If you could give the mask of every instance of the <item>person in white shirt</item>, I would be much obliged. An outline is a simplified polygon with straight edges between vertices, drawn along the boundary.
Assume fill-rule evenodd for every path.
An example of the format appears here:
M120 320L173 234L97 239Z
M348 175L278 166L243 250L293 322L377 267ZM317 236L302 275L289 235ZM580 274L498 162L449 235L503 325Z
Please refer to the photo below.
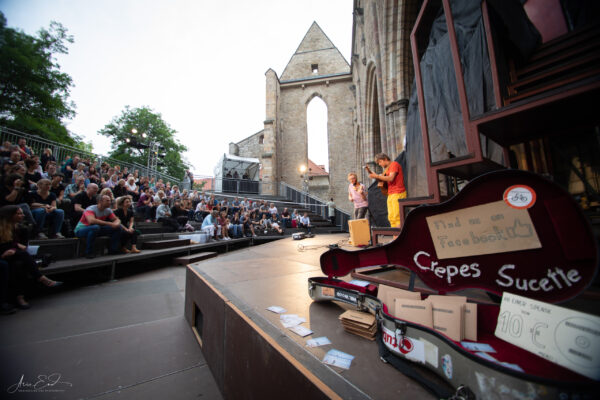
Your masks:
M268 210L269 214L278 214L278 210L277 207L275 207L274 203L270 203L270 206Z
M311 229L310 220L306 211L303 216L300 219L299 223L299 227L302 228L306 229L309 234L311 233Z
M210 214L205 217L202 224L201 230L207 233L209 237L215 240L221 235L221 227L218 223L217 218L218 212L214 209Z

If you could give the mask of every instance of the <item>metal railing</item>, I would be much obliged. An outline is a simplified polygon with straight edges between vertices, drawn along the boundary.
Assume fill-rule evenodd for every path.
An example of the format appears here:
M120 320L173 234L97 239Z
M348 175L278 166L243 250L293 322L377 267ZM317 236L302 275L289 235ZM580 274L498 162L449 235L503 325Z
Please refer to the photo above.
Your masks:
M214 185L213 190L216 192L226 193L243 194L253 194L257 195L261 193L262 182L258 181L251 180L245 179L223 178L213 178Z
M114 159L67 145L56 142L34 135L29 134L5 127L0 127L0 143L7 141L16 144L20 138L26 139L27 145L35 155L42 155L44 150L48 148L52 150L52 154L56 159L59 167L68 159L74 155L78 155L82 158L88 158L93 161L98 161L99 165L104 161L110 165L118 165L122 168L127 167L130 172L138 170L141 176L155 177L157 180L162 178L165 182L169 181L173 184L181 185L181 179L150 169L146 166L133 162L132 163Z
M327 202L299 189L292 186L286 183L282 182L279 187L279 195L291 202L301 204L307 209L316 214L321 215L324 219L329 219L328 214L328 208L326 204ZM348 222L350 219L350 214L337 208L335 210L335 225L340 226L342 231L348 231Z

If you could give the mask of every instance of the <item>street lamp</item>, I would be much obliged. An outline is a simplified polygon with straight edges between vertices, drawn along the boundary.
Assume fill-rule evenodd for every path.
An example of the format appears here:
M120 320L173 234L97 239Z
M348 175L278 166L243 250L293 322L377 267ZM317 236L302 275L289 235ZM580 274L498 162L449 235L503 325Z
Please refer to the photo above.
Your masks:
M303 192L308 193L309 190L308 185L308 180L307 169L306 165L302 164L299 168L299 171L301 175L303 186L302 188Z

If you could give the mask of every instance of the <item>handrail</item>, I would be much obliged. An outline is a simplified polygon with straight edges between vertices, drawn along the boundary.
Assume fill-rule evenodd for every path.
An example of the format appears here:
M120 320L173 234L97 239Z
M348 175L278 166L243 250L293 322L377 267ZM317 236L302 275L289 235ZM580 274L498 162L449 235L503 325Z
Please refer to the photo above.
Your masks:
M286 198L288 200L297 203L305 204L310 211L320 215L325 218L328 219L326 208L327 206L325 201L315 196L303 191L284 182L280 182L280 186L279 195ZM335 222L336 226L340 226L342 230L347 231L348 229L348 222L350 219L350 214L336 207L335 210Z
M148 169L148 167L135 162L128 162L107 157L78 148L53 141L39 136L26 133L8 127L0 126L0 142L8 141L16 145L19 138L25 138L27 141L27 146L36 154L41 155L46 148L51 148L53 155L57 160L59 164L67 160L67 156L75 154L81 155L92 160L97 160L99 163L106 162L112 165L118 164L122 167L126 167L131 171L138 169L142 176L161 178L165 181L169 181L175 184L181 184L181 179L169 175L164 173Z

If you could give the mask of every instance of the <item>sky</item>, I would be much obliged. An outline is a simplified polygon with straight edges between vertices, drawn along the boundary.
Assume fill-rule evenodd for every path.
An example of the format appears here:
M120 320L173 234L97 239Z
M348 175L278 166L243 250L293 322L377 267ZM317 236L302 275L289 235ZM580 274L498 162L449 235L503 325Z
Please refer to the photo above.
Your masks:
M93 144L95 153L106 154L110 151L110 139L96 134L128 105L134 107L149 106L177 131L176 138L190 149L184 156L193 166L192 170L198 175L211 175L218 160L228 150L230 142L237 142L261 130L265 119L265 72L271 67L279 77L314 20L349 62L350 58L352 29L352 0L233 0L217 1L195 0L0 0L0 8L7 20L7 25L33 35L42 27L47 28L52 20L62 23L74 37L75 42L69 46L69 54L57 57L62 71L70 74L74 83L70 99L75 102L77 115L66 123L69 130ZM309 118L309 157L318 164L327 165L325 105L311 107Z

